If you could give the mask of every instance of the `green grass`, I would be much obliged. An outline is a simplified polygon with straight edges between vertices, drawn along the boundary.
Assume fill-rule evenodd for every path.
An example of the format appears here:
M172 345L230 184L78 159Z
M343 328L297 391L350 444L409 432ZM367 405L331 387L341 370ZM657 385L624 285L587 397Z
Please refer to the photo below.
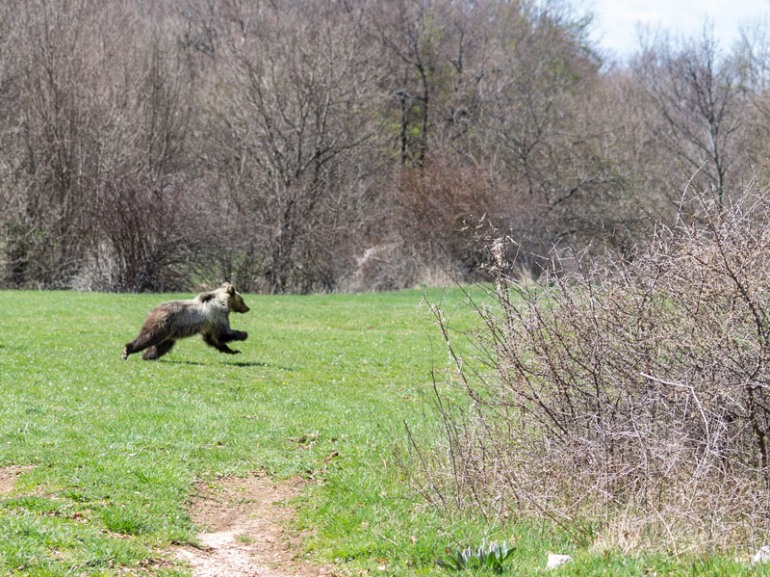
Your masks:
M14 493L0 495L0 575L51 576L184 575L183 569L155 563L172 544L193 542L196 531L184 507L196 480L263 470L279 478L299 475L316 480L297 503L300 526L313 530L306 544L310 555L320 561L338 563L342 572L390 575L441 575L434 562L457 548L480 545L483 540L513 541L517 546L508 574L540 575L548 550L576 556L571 569L553 573L576 575L724 575L763 575L725 558L696 560L696 573L692 560L594 555L545 526L490 527L477 520L443 517L412 492L397 462L406 449L404 421L427 442L432 430L431 369L450 369L447 352L426 302L442 303L453 326L469 330L477 321L460 290L379 294L293 297L246 296L251 313L230 316L234 328L249 331L249 341L234 344L243 354L224 356L194 339L183 341L161 362L143 362L138 354L125 361L119 359L123 344L134 338L148 309L163 300L191 295L118 295L59 292L0 292L4 312L0 320L0 466L34 465L19 478ZM326 463L333 450L340 456Z

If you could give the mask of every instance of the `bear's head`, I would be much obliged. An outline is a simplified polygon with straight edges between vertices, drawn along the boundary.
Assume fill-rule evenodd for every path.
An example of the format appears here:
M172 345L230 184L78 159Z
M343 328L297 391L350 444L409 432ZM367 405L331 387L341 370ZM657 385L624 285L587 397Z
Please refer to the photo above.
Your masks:
M237 292L235 285L226 281L219 289L227 294L228 310L239 313L247 313L250 309L246 304L241 294Z

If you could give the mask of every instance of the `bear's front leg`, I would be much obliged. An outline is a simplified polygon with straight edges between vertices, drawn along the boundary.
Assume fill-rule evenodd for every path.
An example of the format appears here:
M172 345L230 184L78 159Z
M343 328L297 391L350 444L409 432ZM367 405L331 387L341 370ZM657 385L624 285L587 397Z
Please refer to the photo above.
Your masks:
M244 331L233 330L229 330L228 332L223 334L217 335L217 341L224 343L234 341L245 341L248 337L248 333Z
M223 343L218 341L213 335L205 334L204 333L203 338L204 342L210 346L211 346L223 353L230 354L239 354L241 351L231 349L227 345Z

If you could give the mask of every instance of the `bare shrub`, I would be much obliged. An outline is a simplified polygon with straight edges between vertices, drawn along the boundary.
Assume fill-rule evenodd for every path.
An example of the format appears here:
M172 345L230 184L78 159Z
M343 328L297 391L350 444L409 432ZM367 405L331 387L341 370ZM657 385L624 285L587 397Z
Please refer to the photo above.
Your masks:
M446 444L441 467L424 461L423 488L433 503L461 508L470 506L491 516L544 516L598 545L679 550L685 547L728 548L738 539L751 541L765 536L770 526L768 447L770 440L770 252L770 201L766 196L724 212L703 203L700 224L659 229L647 251L628 262L586 266L577 274L552 279L536 288L520 286L502 273L492 294L494 306L477 308L487 327L479 341L492 374L472 374L455 348L459 378L472 402L469 409L454 408L439 395Z
M106 187L95 210L100 229L99 237L103 239L92 254L87 267L81 273L81 277L88 277L88 288L126 291L165 291L182 289L190 286L197 265L205 260L203 256L209 248L209 237L205 220L206 206L197 206L192 195L172 186L155 186L137 181L116 184Z
M391 289L412 286L423 279L426 271L444 270L450 276L459 280L477 280L483 276L483 266L486 262L487 252L477 239L481 231L494 228L498 214L501 222L505 220L498 210L500 189L494 175L483 168L459 164L452 156L436 154L422 166L401 170L391 182L388 201L391 208L383 217L382 229L390 229L393 241L388 245L392 256L381 269ZM371 278L374 287L386 280ZM381 250L376 256L387 257Z

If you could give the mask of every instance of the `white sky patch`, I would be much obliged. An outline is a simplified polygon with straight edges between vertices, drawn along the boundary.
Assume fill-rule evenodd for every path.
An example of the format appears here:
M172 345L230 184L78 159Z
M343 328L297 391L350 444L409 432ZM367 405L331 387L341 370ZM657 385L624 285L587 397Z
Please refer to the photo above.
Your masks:
M697 38L702 32L707 20L711 25L722 49L729 50L738 39L741 27L760 21L770 21L770 0L574 0L573 6L580 12L591 11L594 15L592 38L598 43L601 49L622 58L633 55L639 48L639 25L670 34L674 38L678 37Z

